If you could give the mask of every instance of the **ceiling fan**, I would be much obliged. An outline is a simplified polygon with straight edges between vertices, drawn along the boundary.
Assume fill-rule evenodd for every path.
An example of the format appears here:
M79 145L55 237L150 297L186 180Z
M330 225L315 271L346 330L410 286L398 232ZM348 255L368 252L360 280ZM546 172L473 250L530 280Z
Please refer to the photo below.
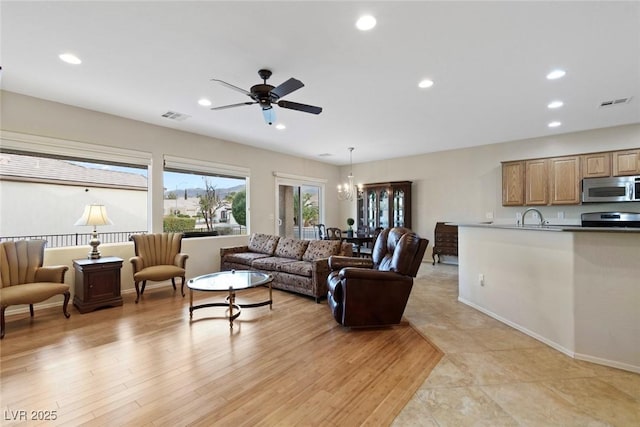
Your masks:
M252 86L249 92L243 89L218 79L210 79L229 88L242 93L250 97L253 101L234 104L210 108L213 110L219 110L237 107L247 105L260 104L263 114L266 123L270 125L275 121L275 112L272 104L276 104L280 107L315 114L319 114L323 111L321 107L314 106L283 100L281 98L303 87L303 83L295 78L291 78L278 86L277 87L267 84L267 80L272 74L271 70L262 69L258 71L259 76L263 79L263 83Z

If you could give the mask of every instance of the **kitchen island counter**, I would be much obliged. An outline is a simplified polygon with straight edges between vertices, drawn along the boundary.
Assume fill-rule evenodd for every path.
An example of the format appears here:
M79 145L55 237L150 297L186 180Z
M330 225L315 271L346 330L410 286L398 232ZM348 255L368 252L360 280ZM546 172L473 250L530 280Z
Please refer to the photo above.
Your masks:
M640 230L567 226L551 227L521 227L491 224L459 224L459 300L543 342L572 357L640 373Z
M548 224L541 226L530 224L523 226L513 224L485 223L467 223L463 224L455 224L459 226L476 227L494 229L505 229L527 231L541 231L556 232L560 231L569 232L599 232L622 233L640 233L640 227L584 227L580 225L576 225L566 224L564 225Z

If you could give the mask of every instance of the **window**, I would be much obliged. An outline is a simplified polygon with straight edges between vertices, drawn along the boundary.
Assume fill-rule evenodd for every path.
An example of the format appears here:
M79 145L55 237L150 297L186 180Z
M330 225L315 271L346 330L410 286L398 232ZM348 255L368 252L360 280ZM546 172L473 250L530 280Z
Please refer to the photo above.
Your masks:
M48 247L79 245L87 245L90 238L91 228L74 225L84 212L85 205L93 203L103 203L113 224L99 227L100 238L103 243L126 241L130 232L148 230L149 183L147 179L151 163L151 154L146 152L0 130L0 192L2 199L0 210L0 238L46 238ZM119 173L119 180L113 177Z
M147 230L147 201L148 195L147 168L143 166L58 156L54 157L31 153L1 152L0 157L0 192L2 196L2 205L0 209L0 235L1 239L45 238L49 247L87 245L90 238L91 226L74 226L83 213L85 206L91 204L105 204L107 213L113 224L99 227L100 239L103 243L127 241L130 234Z
M178 231L188 233L193 231L196 236L206 232L215 235L246 234L248 221L247 196L249 170L244 168L170 156L165 156L165 163L163 175L164 194L163 231Z

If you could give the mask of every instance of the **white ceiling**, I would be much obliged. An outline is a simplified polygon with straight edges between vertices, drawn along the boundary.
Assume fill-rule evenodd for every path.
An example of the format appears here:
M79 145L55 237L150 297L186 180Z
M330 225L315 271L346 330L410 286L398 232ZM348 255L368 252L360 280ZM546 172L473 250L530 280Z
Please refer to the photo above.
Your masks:
M169 127L336 164L349 163L348 147L354 146L354 163L640 122L640 2L378 2L244 2L105 2L89 1L1 2L1 41L2 89ZM306 85L283 99L324 107L320 116L275 107L278 120L288 127L283 132L265 124L258 105L213 112L196 104L201 97L209 98L215 106L249 101L248 97L209 80L214 77L245 89L261 82L256 72L262 67L274 71L269 83L275 86L294 76ZM379 24L369 32L359 32L353 25L362 13L374 14ZM74 52L84 62L74 67L58 60L59 53ZM633 96L631 103L600 109L601 101ZM565 78L550 82L544 76L557 66L567 71ZM160 117L169 110L189 115L189 119L179 122ZM436 82L431 89L419 89L416 84L426 76ZM564 100L564 108L552 111L545 106L554 99ZM546 126L552 119L562 121L562 127L551 129Z

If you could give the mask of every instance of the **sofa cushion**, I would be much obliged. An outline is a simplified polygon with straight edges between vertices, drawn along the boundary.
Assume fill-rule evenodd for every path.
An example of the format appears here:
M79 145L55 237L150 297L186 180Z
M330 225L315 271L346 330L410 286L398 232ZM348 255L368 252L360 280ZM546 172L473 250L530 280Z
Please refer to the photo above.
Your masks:
M278 270L280 265L288 263L295 262L295 259L279 257L266 257L264 258L256 259L251 263L252 268L261 270L270 271L274 271Z
M301 240L292 238L280 238L277 244L274 255L278 257L289 258L300 260L305 252L307 248L309 241L305 240Z
M302 260L307 261L313 261L317 259L323 258L327 258L332 255L338 255L340 251L341 247L341 240L310 240L306 250L302 257Z
M11 305L26 304L32 304L43 301L53 296L64 293L69 291L70 287L64 283L46 282L37 282L4 287L0 289L0 302L3 307Z
M279 271L296 275L308 277L312 277L313 263L306 261L296 261L294 262L279 264L278 269Z
M249 252L242 252L240 253L229 253L224 256L224 262L228 262L250 266L251 266L253 261L257 259L269 257L269 255L261 253Z
M251 235L248 245L249 250L253 252L264 253L262 254L273 255L277 244L280 237L277 236L258 233L255 233Z

